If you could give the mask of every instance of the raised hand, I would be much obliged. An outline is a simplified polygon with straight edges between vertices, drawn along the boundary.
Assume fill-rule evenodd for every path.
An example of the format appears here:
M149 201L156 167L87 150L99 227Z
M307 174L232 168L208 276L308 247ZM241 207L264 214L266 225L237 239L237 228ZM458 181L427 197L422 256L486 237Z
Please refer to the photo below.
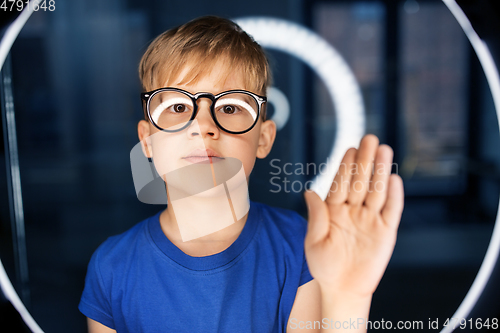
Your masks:
M392 254L396 240L397 229L401 218L404 198L403 183L399 176L391 173L393 150L388 145L380 145L377 136L367 134L361 141L359 149L351 148L345 154L328 196L324 202L315 192L307 191L305 196L309 212L309 225L305 240L305 252L310 272L318 282L323 294L334 295L351 295L357 298L370 298L378 285Z

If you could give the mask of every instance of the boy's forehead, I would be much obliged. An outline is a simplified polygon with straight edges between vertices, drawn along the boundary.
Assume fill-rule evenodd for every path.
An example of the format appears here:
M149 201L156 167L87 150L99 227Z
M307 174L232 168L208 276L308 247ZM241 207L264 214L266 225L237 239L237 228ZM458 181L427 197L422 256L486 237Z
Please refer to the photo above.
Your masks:
M197 88L197 91L190 91L193 93L203 91L215 93L233 89L241 89L248 90L249 88L245 78L244 72L240 66L234 66L224 59L220 59L213 63L204 65L194 60L188 62L179 70L177 75L169 75L167 74L163 83L163 87L190 87Z

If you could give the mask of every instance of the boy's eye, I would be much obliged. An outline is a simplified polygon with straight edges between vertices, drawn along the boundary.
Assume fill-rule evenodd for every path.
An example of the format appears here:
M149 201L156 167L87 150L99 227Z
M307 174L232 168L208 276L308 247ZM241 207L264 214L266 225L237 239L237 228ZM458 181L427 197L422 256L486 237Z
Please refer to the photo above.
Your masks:
M228 114L232 114L236 112L237 110L238 109L234 106L232 105L225 105L224 107L223 105L222 111L223 113Z
M253 106L245 100L246 96L245 95L241 96L241 94L232 94L228 96L221 99L216 102L215 107L220 115L237 115L241 116L243 114L247 115L248 114L255 120L257 113L257 105Z
M186 105L182 104L174 104L173 107L173 111L177 113L181 113L186 111L187 108Z

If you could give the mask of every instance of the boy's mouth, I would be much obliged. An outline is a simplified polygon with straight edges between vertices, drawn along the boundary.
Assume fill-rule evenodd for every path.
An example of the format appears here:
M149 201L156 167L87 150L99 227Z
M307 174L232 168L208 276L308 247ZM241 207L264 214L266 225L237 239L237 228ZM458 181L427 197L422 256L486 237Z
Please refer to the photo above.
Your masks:
M215 151L211 149L196 149L184 157L181 158L191 163L215 163L219 161L224 159L222 156Z

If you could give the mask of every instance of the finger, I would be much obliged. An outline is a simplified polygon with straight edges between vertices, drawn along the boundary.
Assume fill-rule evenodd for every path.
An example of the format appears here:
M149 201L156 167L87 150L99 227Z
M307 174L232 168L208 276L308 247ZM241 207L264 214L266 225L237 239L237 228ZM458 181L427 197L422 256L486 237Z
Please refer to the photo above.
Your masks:
M318 241L326 237L329 231L329 216L327 207L324 201L313 191L307 190L304 194L306 202L308 209L308 228L306 236L306 242L316 243Z
M347 200L350 204L359 205L363 203L367 192L370 179L372 174L373 162L379 143L378 139L375 135L369 134L363 137L360 144L356 158L354 175L352 175L348 198Z
M386 201L389 179L391 173L391 169L393 157L393 153L392 148L387 145L380 145L377 150L374 166L374 172L371 180L369 184L369 189L365 201L365 205L371 209L378 212L382 209Z
M395 174L392 174L389 179L387 198L385 204L381 213L384 220L387 225L397 228L399 224L403 210L404 204L404 191L403 182L400 176Z
M343 158L338 171L335 177L327 197L325 201L329 204L337 204L344 203L347 199L349 192L350 183L351 175L351 169L354 163L356 157L357 149L351 147L346 153Z

